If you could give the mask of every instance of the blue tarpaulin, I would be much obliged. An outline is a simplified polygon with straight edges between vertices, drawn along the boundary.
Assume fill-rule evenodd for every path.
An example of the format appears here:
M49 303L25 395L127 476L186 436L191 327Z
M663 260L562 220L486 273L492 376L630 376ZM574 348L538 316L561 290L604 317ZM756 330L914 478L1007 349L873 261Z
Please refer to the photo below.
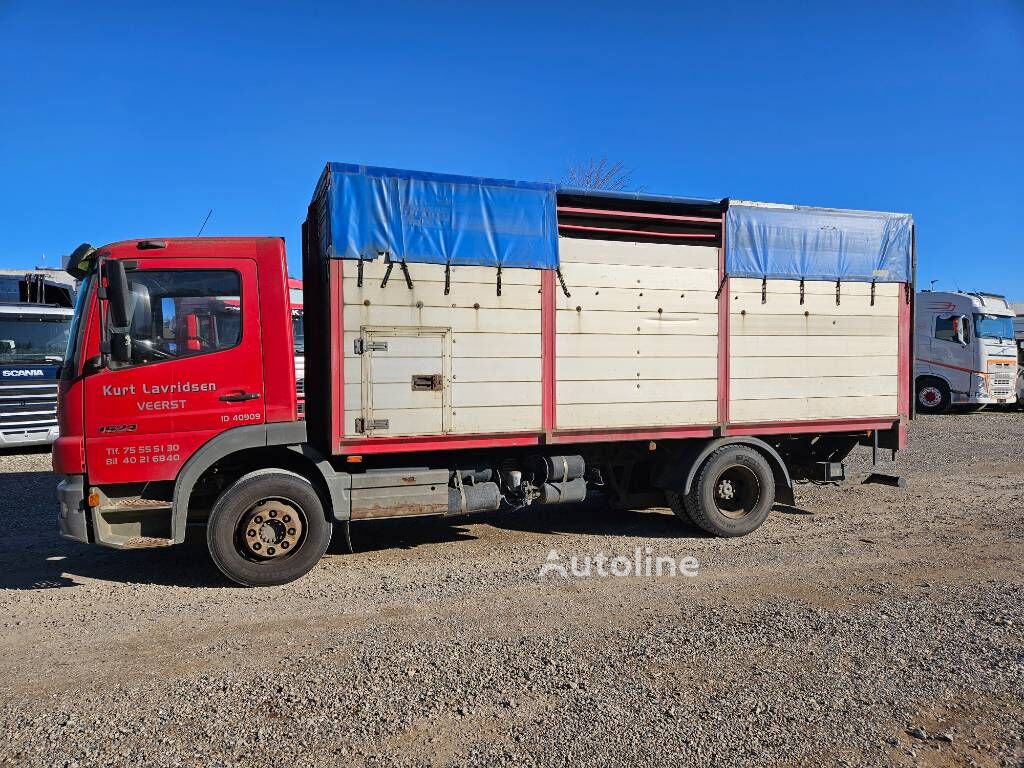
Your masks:
M329 163L319 186L319 205L326 205L324 251L328 257L346 259L375 259L382 253L397 261L444 264L553 269L558 266L558 254L555 185L427 173L375 167Z
M903 282L911 282L911 235L912 219L909 215L731 202L726 215L726 271L730 276L741 277L820 280Z

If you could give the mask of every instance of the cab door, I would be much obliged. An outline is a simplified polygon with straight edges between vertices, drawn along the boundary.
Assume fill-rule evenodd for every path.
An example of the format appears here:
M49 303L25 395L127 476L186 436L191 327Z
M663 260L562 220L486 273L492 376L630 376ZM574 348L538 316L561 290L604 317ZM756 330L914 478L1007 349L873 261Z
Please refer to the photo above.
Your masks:
M263 423L265 417L256 261L247 259L185 259L142 260L138 267L129 271L131 363L114 364L85 378L85 425L89 481L96 484L172 480L196 449L220 433L239 426Z

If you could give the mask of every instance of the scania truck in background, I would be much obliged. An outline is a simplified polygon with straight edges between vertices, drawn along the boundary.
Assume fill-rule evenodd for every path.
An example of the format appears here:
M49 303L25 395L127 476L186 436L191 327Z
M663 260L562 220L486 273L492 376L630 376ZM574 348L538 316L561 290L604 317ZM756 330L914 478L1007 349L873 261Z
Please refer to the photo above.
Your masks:
M859 444L895 451L905 446L912 402L913 223L907 215L577 190L546 184L465 177L330 163L319 179L302 229L305 421L298 419L294 355L294 305L282 238L137 239L75 250L68 270L83 280L60 385L60 435L54 449L61 534L69 539L121 548L163 547L182 543L188 526L203 526L211 559L229 579L251 586L286 583L313 569L334 535L349 549L349 521L423 515L444 516L581 501L594 488L620 508L669 505L679 518L718 536L739 536L758 529L776 501L793 504L795 481L841 481L845 457ZM218 325L204 319L230 304L239 308L238 323Z
M58 431L56 411L58 374L66 349L73 312L75 282L64 270L0 270L0 448L14 448L50 444L56 439Z
M1003 296L985 293L924 291L918 294L915 319L915 379L918 411L924 413L944 413L953 405L981 407L991 404L1011 404L1017 402L1017 375L1018 365L1014 326L1014 311Z

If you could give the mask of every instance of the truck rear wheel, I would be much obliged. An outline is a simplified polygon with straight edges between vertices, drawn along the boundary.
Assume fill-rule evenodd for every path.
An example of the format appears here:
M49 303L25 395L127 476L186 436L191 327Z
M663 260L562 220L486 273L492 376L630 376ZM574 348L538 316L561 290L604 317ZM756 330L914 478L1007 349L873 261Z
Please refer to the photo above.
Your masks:
M315 566L330 544L332 528L319 497L310 483L300 475L281 470L261 470L243 476L223 491L215 503L207 525L207 543L211 557L218 568L228 579L245 586L268 586L288 583L306 574Z
M743 445L730 445L719 448L710 455L698 471L689 493L684 495L673 491L667 494L670 505L676 515L689 520L707 532L720 537L733 537L745 535L757 529L766 519L774 502L775 482L772 470L764 456L753 448Z

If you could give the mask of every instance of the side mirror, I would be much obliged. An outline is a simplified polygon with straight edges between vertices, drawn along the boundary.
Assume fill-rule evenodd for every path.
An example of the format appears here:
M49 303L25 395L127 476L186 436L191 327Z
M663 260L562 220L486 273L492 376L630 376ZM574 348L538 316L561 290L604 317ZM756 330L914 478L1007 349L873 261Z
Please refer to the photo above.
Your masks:
M127 276L123 264L116 260L105 260L103 264L104 277L106 278L109 308L110 354L113 362L126 363L131 362L131 338L129 332L129 296Z

